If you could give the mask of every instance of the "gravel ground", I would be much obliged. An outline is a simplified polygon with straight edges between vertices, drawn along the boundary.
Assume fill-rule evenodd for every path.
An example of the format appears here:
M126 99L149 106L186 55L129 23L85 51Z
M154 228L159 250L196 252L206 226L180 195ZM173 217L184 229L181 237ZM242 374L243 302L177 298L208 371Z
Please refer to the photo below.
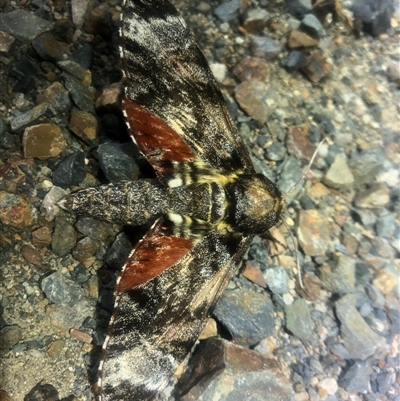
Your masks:
M239 349L243 358L239 369L227 356L224 367L211 388L189 391L182 399L211 399L395 401L400 398L399 344L400 164L399 90L400 84L400 11L385 7L393 2L365 2L377 7L362 32L363 10L358 12L354 32L350 32L345 19L326 17L324 24L304 13L308 1L291 1L287 9L282 1L220 2L178 1L174 3L190 26L220 85L242 136L258 169L272 179L285 193L297 182L321 138L326 138L305 181L286 197L287 207L284 220L297 239L303 273L304 289L297 284L294 246L284 225L270 232L279 242L256 238L247 255L243 271L230 284L207 327L209 336L217 333L230 342L217 341L222 350ZM116 1L96 3L83 15L86 3L54 1L15 4L0 1L0 248L0 353L1 357L0 400L91 400L96 357L104 336L115 273L129 249L132 233L112 224L70 215L51 206L69 191L124 179L137 179L141 162L126 133L117 104L121 74L118 66L117 25L120 9ZM210 343L208 339L192 364L201 366L206 375L212 369L200 359L207 361ZM261 375L246 375L255 356L262 358ZM228 398L223 378L230 377L234 391ZM358 5L358 1L343 2L344 13Z

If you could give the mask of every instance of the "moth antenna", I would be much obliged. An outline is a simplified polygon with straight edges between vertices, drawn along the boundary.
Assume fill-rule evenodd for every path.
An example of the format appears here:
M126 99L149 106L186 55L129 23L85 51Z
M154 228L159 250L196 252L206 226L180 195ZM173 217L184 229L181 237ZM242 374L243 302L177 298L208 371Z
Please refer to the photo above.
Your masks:
M299 180L293 185L291 189L282 195L282 201L305 179L307 174L312 166L320 148L327 138L325 137L318 145L314 152L312 157L310 161ZM289 227L284 219L282 219L282 222L288 231L292 240L295 252L297 270L298 278L299 283L301 288L304 289L302 278L301 265L300 265L298 252L297 243L291 229Z
M311 167L312 166L317 155L319 150L324 142L326 141L326 136L318 145L314 152L312 157L310 161L299 180L285 193L283 194L282 195L283 200L285 198L304 180Z
M298 280L301 288L304 289L302 278L302 274L301 267L299 260L298 250L297 243L291 229L290 228L284 219L282 219L282 222L283 224L286 228L290 235L291 239L292 240L295 252L296 264L297 270Z

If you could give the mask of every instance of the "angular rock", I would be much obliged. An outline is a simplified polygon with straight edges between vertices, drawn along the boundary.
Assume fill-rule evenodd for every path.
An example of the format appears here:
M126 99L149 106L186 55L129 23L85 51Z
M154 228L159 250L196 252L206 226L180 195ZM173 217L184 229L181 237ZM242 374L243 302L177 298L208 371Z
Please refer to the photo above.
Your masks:
M395 6L390 0L382 0L378 1L374 0L355 0L353 3L351 8L354 14L354 17L362 21L364 31L376 37L385 32L391 27L391 20Z
M11 35L10 35L6 32L0 30L0 53L2 53L6 55L9 53L15 41L15 38Z
M369 390L370 386L370 376L372 375L373 371L370 365L370 362L366 361L362 362L357 361L347 369L344 374L340 381L340 386L344 388L347 392L352 393L354 392L363 393Z
M316 148L311 142L308 136L309 126L307 125L298 127L298 126L291 127L288 134L286 138L286 142L289 153L299 158L306 159L307 161L311 160Z
M299 216L299 223L297 233L299 244L307 255L314 256L324 256L327 250L330 242L330 228L326 216L321 215L317 210L301 210Z
M96 109L105 109L108 111L116 111L121 109L121 99L123 94L122 89L123 89L120 83L112 84L105 87L102 91L101 95L97 98L95 106L96 106Z
M266 269L263 273L264 278L270 290L275 294L283 294L291 292L288 284L289 277L285 269L279 265L275 267L270 267Z
M261 271L258 264L256 262L252 261L247 261L245 268L242 273L243 277L244 277L250 281L264 288L268 288L267 287L265 280Z
M51 231L48 226L44 226L32 232L32 239L31 241L34 246L39 247L46 247L50 245L51 243Z
M266 101L267 97L268 97L267 88L265 85L259 82L254 82L244 81L235 88L235 97L237 101L240 106L248 115L261 124L264 124L273 111L268 109Z
M225 64L221 63L210 63L209 66L213 74L213 75L218 83L222 83L225 80L227 72L227 68Z
M238 401L254 399L260 401L290 401L292 392L290 381L284 375L276 359L267 359L255 352L216 338L211 338L201 342L190 362L194 369L185 382L185 386L179 398L182 401L205 401L210 400L221 401L225 400Z
M318 40L317 40L303 32L296 30L292 30L289 35L287 40L287 44L290 49L294 49L308 47L312 47L317 45L318 44Z
M393 291L398 287L399 283L399 279L398 272L394 268L389 266L389 267L380 270L376 275L373 280L373 285L382 292L385 296L391 296Z
M239 15L240 9L240 0L230 0L228 1L223 3L218 6L214 9L214 14L220 21L224 22L228 22L233 20Z
M39 103L46 103L48 106L47 110L52 112L52 114L56 115L59 113L65 113L69 111L71 104L68 92L62 84L58 82L55 82L48 87L36 97Z
M249 33L253 33L261 32L267 20L269 15L267 11L261 8L250 8L246 13L244 18L243 25L244 29Z
M289 155L283 163L280 169L280 175L278 183L278 187L281 192L285 193L292 189L294 185L298 182L302 175L302 171L300 162L298 158ZM295 188L287 200L288 204L291 204L290 199L293 199L301 188L299 185L296 190Z
M132 245L125 233L121 233L117 235L115 240L109 248L106 255L105 259L105 263L112 268L116 269L120 269L125 263L127 258L132 251Z
M310 56L306 58L306 60L301 69L306 76L313 82L319 82L328 75L329 75L332 69L332 66L326 59L319 51L314 51Z
M57 401L59 400L59 396L58 392L55 387L50 384L43 384L41 383L43 382L39 383L33 388L30 391L24 398L24 401Z
M99 128L98 122L96 117L92 113L80 110L74 107L71 112L70 125L70 129L79 137L85 142L90 144L97 139Z
M58 42L54 36L51 32L46 32L37 37L32 41L32 45L39 57L45 60L53 62L66 59L68 56L65 50L67 47Z
M23 10L15 10L15 11L0 14L0 30L4 31L14 36L24 39L32 40L33 39L40 34L46 31L48 31L53 28L53 23L44 19L37 17L34 13Z
M81 28L84 22L88 8L92 1L88 0L71 0L71 7L72 19L75 25L79 28Z
M263 36L253 36L250 44L253 56L263 58L267 60L271 60L276 58L283 50L281 45L275 40L271 38Z
M42 266L42 262L45 255L45 249L43 249L39 251L32 247L24 245L21 249L21 253L25 260L30 263L36 266Z
M388 238L392 237L396 227L396 224L395 217L392 213L384 211L378 218L376 222L375 229L378 236L382 238Z
M84 235L96 240L101 241L105 241L109 236L113 234L112 224L102 221L89 217L83 216L79 216L75 224L75 228Z
M62 256L67 255L76 244L76 233L73 227L70 223L67 218L60 216L55 219L55 225L53 234L52 239L52 249L57 255Z
M321 23L318 19L314 14L309 13L305 15L301 23L301 29L309 33L314 37L318 38L322 37L324 33L324 29Z
M298 50L294 50L289 52L289 54L287 58L282 61L283 66L290 72L292 71L296 71L300 69L305 65L306 61L306 57L304 53L302 51Z
M99 242L89 237L83 237L85 238L79 240L74 248L72 253L75 259L83 263L88 259L89 259L99 250L100 246Z
M38 217L37 210L22 197L20 195L9 193L5 191L0 191L0 220L2 224L16 228L23 229L32 225L36 223Z
M67 188L79 185L84 179L86 175L85 164L85 154L82 152L76 152L68 156L59 163L56 169L53 173L53 184L57 186Z
M312 11L313 6L311 0L286 0L285 3L286 8L288 9L289 13L299 19L303 18L305 15Z
M345 294L354 292L355 288L355 283L356 279L355 274L355 260L352 258L342 254L340 254L336 259L334 266L330 266L329 264L323 264L321 268L319 269L321 282L323 287L328 290L335 294L343 295Z
M313 326L309 309L307 304L305 300L298 298L293 304L285 306L286 328L296 336L303 340L312 341L314 340Z
M74 61L70 59L62 61L59 61L57 64L60 68L81 81L84 81L87 77L88 73L90 76L90 72L84 69L79 63Z
M88 87L84 86L81 82L74 77L67 73L63 73L62 77L63 77L65 82L65 86L68 90L74 102L78 107L80 110L95 114L94 103L90 92Z
M355 302L354 298L351 294L347 294L340 299L335 303L337 316L341 323L341 335L343 339L344 345L352 358L356 359L365 360L376 352L384 347L385 343L384 338L375 333L368 325L355 307Z
M340 153L336 156L334 161L326 173L324 179L324 183L328 186L332 188L338 189L342 189L351 188L354 184L354 178L352 173L347 163L347 159L345 154Z
M301 288L299 284L298 287L297 285L296 290L300 296L309 301L314 301L320 298L321 290L321 281L318 277L310 275L306 273L306 274L303 275L302 279L304 288Z
M274 143L266 148L264 152L266 158L269 160L275 161L279 161L284 159L286 155L286 148L282 143L278 142L274 142Z
M67 195L66 191L59 187L53 186L46 195L43 200L41 208L46 214L46 220L51 221L54 219L59 212L60 209L57 203Z
M0 355L4 353L7 353L12 347L20 342L23 336L22 333L20 326L16 325L10 325L8 326L2 327L0 330L0 336L1 340L0 345Z
M364 209L381 209L390 203L390 194L389 190L385 184L382 183L378 183L373 185L369 188L358 193L355 199L355 206Z
M15 116L11 121L11 127L12 131L16 132L26 127L34 122L46 113L48 109L48 104L41 104L37 106L26 112L23 112ZM61 129L57 127L59 130Z
M115 142L108 142L99 146L97 150L100 166L108 181L113 182L136 180L138 177L139 169L134 160L134 147L133 143L120 144Z
M62 130L58 125L51 123L41 124L29 127L25 129L22 142L25 158L38 158L42 160L57 156L65 149L66 145Z
M41 288L50 302L60 306L64 306L71 307L76 305L77 303L85 297L84 292L80 285L76 283L60 272L56 272L44 278L41 282Z
M109 36L113 33L112 24L112 17L110 7L110 5L106 3L103 3L92 9L86 19L84 26L84 31L89 34L96 35L100 35Z
M255 81L266 82L268 78L269 72L269 65L264 59L255 57L247 57L240 62L240 63L236 65L233 71L234 74L241 82L246 81Z
M375 180L377 175L384 169L385 161L386 158L382 149L378 148L373 148L366 150L362 151L354 155L349 161L349 165L352 170L354 176L356 181L356 185L360 186Z
M243 345L253 345L274 333L274 310L271 301L267 295L242 289L230 290L225 291L214 312L214 316L228 329L236 343Z

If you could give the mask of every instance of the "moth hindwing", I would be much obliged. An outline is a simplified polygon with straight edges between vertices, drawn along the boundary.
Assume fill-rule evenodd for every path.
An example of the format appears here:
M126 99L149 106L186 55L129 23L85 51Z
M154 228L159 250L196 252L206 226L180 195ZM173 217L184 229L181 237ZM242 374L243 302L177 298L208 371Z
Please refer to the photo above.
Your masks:
M126 87L123 104L127 124L132 138L152 165L157 175L157 179L121 183L83 190L69 196L61 203L65 209L128 225L153 224L145 236L134 248L123 268L115 289L115 305L103 351L99 372L98 400L149 400L166 386L175 370L191 350L208 316L235 272L254 235L265 232L276 223L281 211L281 194L265 176L256 174L248 154L228 112L221 93L203 55L174 7L166 0L125 0L121 20L121 59Z

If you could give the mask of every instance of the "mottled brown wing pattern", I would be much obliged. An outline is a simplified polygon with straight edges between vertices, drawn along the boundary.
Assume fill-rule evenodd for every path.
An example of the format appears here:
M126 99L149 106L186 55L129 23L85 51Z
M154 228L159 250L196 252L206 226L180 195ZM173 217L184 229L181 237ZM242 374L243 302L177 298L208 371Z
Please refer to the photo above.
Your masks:
M149 400L166 386L171 376L190 351L204 326L205 320L220 297L228 282L236 272L238 263L251 242L252 237L244 237L239 234L228 236L216 230L210 230L195 246L174 264L147 282L117 292L116 310L110 324L111 329L104 346L104 360L100 367L100 399L110 401ZM129 258L129 264L135 262L136 255L141 254L141 244L146 243L147 248L153 240L159 241L159 237L151 229ZM157 264L158 260L153 258L152 263Z
M128 99L146 109L167 123L189 146L196 156L222 172L230 172L238 170L245 172L255 172L246 149L228 112L222 95L202 53L195 43L192 36L185 23L171 4L165 0L154 1L142 0L137 1L125 0L121 23L121 36L122 40L121 53L124 75L127 83L126 94Z

